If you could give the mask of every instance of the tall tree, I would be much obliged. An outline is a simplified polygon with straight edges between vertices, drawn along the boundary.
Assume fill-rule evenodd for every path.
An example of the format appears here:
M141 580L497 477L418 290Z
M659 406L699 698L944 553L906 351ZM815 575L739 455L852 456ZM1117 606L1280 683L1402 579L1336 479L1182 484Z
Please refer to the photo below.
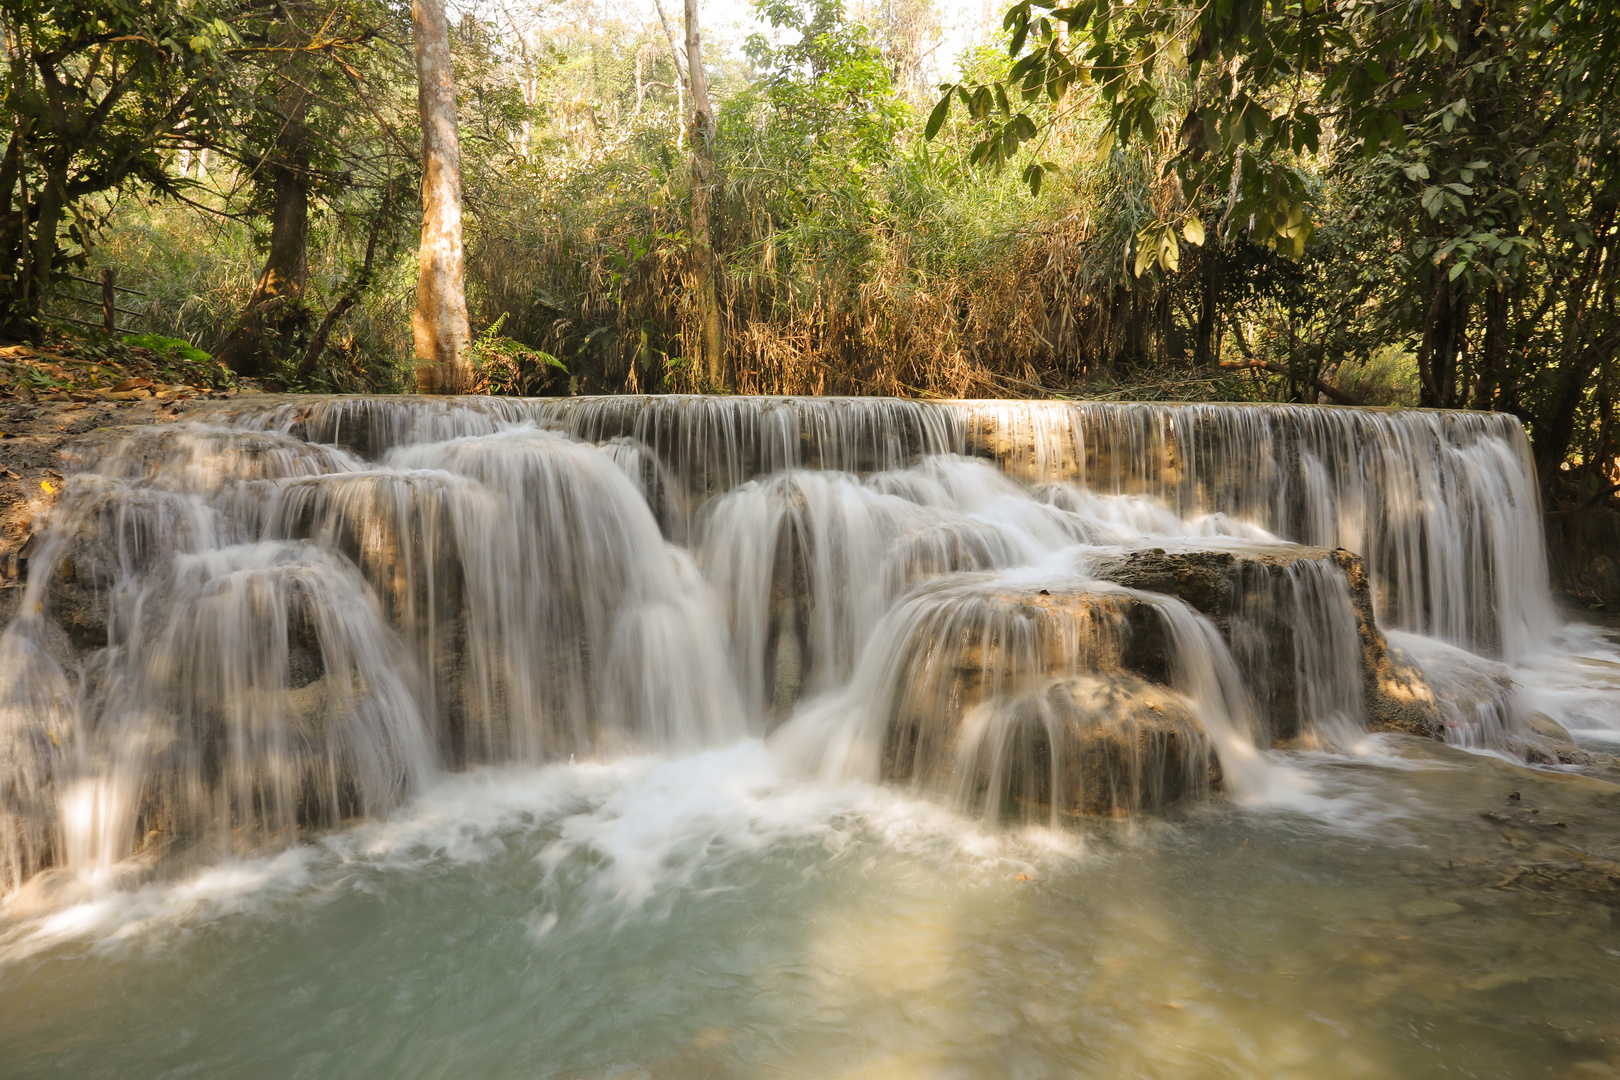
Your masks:
M283 69L274 74L282 82L273 99L276 107L267 116L273 126L269 150L249 163L269 199L271 230L265 264L243 312L217 352L217 358L239 373L257 377L277 360L289 354L309 320L303 304L308 277L307 250L312 136L306 121L310 105L309 66L295 50Z
M701 364L710 390L728 389L730 382L725 360L719 297L719 265L715 241L715 193L719 185L714 156L716 126L703 65L697 0L685 0L686 43L692 111L690 122L691 219L693 278Z
M422 188L423 210L416 309L412 320L419 391L431 393L465 393L474 379L469 357L470 331L465 297L460 158L457 109L446 15L442 0L413 0L412 11L422 142Z
M227 77L232 122L213 143L200 143L237 162L254 220L269 223L266 258L252 293L215 354L239 374L276 375L276 366L304 350L313 314L306 302L309 233L314 200L337 201L358 182L356 172L371 172L356 125L362 69L373 67L373 44L392 15L370 0L350 0L335 6L322 0L245 0L232 12L239 46L230 52L233 63Z

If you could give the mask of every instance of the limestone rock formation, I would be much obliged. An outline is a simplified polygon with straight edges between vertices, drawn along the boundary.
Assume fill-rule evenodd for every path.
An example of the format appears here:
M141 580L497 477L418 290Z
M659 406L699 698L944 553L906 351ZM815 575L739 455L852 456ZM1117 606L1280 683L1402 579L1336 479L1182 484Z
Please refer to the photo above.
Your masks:
M1052 813L1117 815L1154 807L1209 789L1213 756L1210 739L1183 699L1168 687L1173 644L1161 610L1145 598L1105 586L1077 585L1027 592L988 577L926 591L909 602L900 646L877 705L885 719L883 767L884 778L950 791L965 810L1037 820Z
M1367 729L1441 737L1442 727L1434 695L1416 664L1391 650L1375 619L1366 568L1361 558L1350 551L1279 545L1228 550L1139 550L1103 560L1089 568L1094 575L1133 588L1176 596L1212 620L1229 644L1276 741L1284 743L1298 736L1313 719L1308 691L1323 684L1321 678L1301 679L1310 667L1346 650L1347 617L1354 621L1354 650L1359 653L1360 707ZM1347 595L1335 588L1332 578L1341 573Z

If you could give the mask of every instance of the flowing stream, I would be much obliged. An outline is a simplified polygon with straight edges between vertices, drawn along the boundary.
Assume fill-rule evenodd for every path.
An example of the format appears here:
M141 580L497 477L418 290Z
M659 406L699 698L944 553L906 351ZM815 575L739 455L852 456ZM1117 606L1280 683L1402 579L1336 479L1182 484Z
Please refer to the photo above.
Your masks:
M554 400L327 398L216 408L194 422L86 440L29 561L20 612L0 634L0 1077L1620 1077L1620 648L1598 628L1565 622L1550 597L1536 488L1518 421L1497 415L1304 407L625 397Z

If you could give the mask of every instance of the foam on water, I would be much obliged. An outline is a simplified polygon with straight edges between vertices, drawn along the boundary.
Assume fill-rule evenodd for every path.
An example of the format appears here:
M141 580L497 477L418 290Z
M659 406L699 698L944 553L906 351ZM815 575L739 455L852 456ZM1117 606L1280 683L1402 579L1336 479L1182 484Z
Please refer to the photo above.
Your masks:
M153 880L146 862L126 862L98 878L67 881L47 875L1 902L0 965L52 949L147 950L165 947L209 924L239 916L271 917L292 907L325 903L333 891L383 889L392 875L441 874L527 850L542 873L536 892L536 924L546 922L548 894L598 907L605 924L667 917L669 906L735 864L767 858L773 849L840 858L856 847L950 865L968 878L1048 871L1083 854L1080 836L1040 829L1003 831L966 820L934 802L875 784L805 782L760 741L752 739L690 756L640 756L543 766L495 765L445 777L387 818L316 836L312 842L267 856L227 858L179 880Z

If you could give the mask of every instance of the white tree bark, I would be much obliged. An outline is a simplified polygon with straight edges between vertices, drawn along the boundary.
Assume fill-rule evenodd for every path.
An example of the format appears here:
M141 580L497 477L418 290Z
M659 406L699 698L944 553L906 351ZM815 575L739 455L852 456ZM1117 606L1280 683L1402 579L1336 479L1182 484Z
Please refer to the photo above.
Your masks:
M416 310L412 319L419 391L427 393L464 393L471 386L470 331L465 300L458 123L447 23L443 0L413 0L412 12L422 137L422 187L423 211Z
M692 105L691 130L691 171L692 193L691 218L693 273L699 352L707 390L713 392L727 389L730 382L724 356L724 342L719 301L719 269L715 240L717 210L715 203L718 176L714 160L715 121L703 67L698 14L698 0L685 0L686 50Z

